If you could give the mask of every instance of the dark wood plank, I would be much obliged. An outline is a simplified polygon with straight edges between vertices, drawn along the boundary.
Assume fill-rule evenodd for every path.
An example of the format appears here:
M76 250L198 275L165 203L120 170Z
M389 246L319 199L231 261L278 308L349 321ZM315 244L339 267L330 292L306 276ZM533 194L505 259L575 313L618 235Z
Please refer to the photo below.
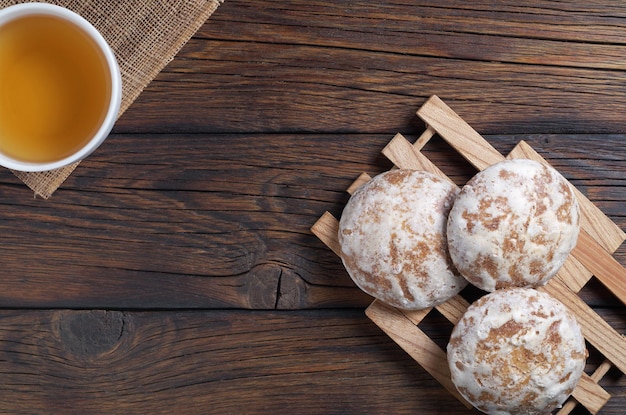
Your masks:
M190 132L275 132L298 131L315 132L394 133L401 127L406 133L415 132L416 118L411 110L434 93L465 115L466 121L485 133L613 133L626 131L621 114L626 113L626 101L622 87L626 64L623 59L626 6L606 1L556 3L535 1L524 6L512 1L493 3L435 2L337 2L259 1L253 3L233 0L220 9L147 89L116 127L118 132Z
M0 286L0 304L9 307L136 308L267 308L364 307L372 300L354 287L338 258L309 232L310 227L327 209L338 218L349 196L344 191L361 172L376 174L392 167L379 153L391 137L385 134L355 135L311 135L305 134L251 135L115 135L79 168L50 200L35 199L8 173L0 177L0 199L12 202L3 204L0 230L4 237ZM626 215L622 208L626 200L626 161L623 136L587 135L487 136L496 149L506 154L523 138L552 163L622 228L626 227ZM423 151L460 184L474 171L440 140L434 139ZM595 304L612 303L594 288L583 295ZM626 250L620 247L615 258L626 265ZM149 144L149 151L137 151Z
M267 413L318 414L443 413L470 414L440 386L358 310L291 312L200 311L192 312L140 312L92 310L10 311L0 311L0 357L2 412L14 414L50 413L81 414L151 413L156 414ZM613 396L601 414L621 415L626 404L626 379L611 372L602 383ZM439 343L446 345L446 335L436 322L425 328ZM624 330L626 326L625 316L606 311L603 316ZM590 368L598 362L590 358Z

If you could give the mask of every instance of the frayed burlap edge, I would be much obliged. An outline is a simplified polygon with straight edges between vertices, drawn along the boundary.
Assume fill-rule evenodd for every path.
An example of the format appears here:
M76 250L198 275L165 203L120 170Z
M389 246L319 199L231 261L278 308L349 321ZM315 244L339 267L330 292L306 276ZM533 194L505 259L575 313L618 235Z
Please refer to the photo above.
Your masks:
M147 0L128 0L124 3L112 2L108 0L63 0L50 2L75 11L91 22L103 35L115 52L122 73L123 93L119 117L132 103L165 66L169 63L187 42L213 13L224 0L172 0L165 9L162 2L154 2ZM38 196L47 199L58 189L77 167L79 162L59 169L43 172L31 172L11 171ZM0 7L6 7L23 1L0 1ZM143 36L142 29L151 34ZM137 14L133 21L133 13Z

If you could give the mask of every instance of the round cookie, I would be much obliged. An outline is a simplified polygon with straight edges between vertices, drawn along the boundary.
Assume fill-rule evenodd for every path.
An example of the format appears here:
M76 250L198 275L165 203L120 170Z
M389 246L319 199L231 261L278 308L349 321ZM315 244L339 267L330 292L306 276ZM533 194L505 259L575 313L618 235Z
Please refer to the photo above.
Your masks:
M481 298L471 305L453 330L447 349L447 357L453 383L462 396L478 409L488 414L509 415L548 414L563 403L572 392L583 372L587 355L584 339L576 319L563 304L547 294L528 288L511 288L496 291Z
M571 186L555 169L541 163L525 159L515 159L499 162L476 174L461 190L450 213L447 226L447 236L451 258L458 271L473 284L486 291L510 287L536 287L544 284L558 272L576 243L579 231L579 207Z
M359 188L352 196L345 207L340 220L338 236L343 264L356 285L372 296L390 305L403 309L411 310L431 307L445 301L456 294L467 285L467 281L455 270L449 257L445 230L448 214L458 190L453 184L428 172L422 171L396 169L380 174Z

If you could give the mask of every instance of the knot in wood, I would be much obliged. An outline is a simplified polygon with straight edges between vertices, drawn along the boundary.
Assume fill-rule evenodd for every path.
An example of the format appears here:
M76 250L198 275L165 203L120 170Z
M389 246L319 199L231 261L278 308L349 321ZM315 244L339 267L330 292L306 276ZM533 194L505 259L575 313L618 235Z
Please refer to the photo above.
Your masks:
M89 311L72 311L62 312L58 318L58 334L66 349L76 357L85 359L96 358L101 356L116 349L124 334L126 316L123 312L98 310L91 310Z

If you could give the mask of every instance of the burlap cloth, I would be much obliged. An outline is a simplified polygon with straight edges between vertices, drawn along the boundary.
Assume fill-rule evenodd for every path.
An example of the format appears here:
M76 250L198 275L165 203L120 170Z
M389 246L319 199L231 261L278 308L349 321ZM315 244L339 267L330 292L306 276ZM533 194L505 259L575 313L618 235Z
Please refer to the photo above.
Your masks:
M121 107L118 117L127 109L143 90L176 54L218 7L223 0L61 0L48 2L69 8L89 21L100 31L115 53L121 70L123 87ZM12 172L38 195L47 199L70 175L79 163L49 172L26 173L17 171ZM23 2L0 0L0 8Z

